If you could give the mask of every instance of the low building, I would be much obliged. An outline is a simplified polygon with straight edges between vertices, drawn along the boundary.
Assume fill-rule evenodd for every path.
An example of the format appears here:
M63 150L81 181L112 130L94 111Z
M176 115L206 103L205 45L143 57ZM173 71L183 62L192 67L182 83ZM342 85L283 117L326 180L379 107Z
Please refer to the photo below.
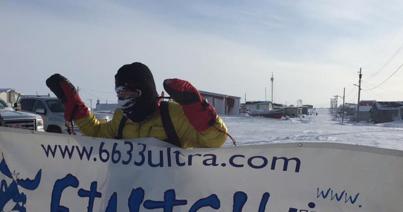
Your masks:
M371 111L371 120L375 123L380 123L389 122L397 120L402 120L403 110L403 102L399 101L394 101L392 102L377 102L372 106Z
M262 116L269 113L273 108L272 102L268 101L247 101L244 105L246 110L249 115L254 116Z
M247 112L246 104L245 103L241 103L240 106L239 113L242 114L246 114Z
M273 109L282 109L286 107L287 106L282 104L276 103L272 102L274 103L272 103Z
M353 103L345 103L344 106L344 108L341 107L341 110L344 110L345 115L350 116L354 116L354 117L356 116L357 104Z
M285 115L289 117L297 117L301 115L302 113L302 107L295 107L289 106L291 107L285 107L284 110Z
M118 105L117 103L101 103L99 102L101 101L97 100L94 110L95 111L106 111L113 112L117 109Z
M301 106L292 106L284 107L284 111L286 116L291 117L298 117L302 115L312 115L313 111L313 105L303 105Z
M376 102L375 100L366 100L364 101L360 101L359 106L358 122L359 121L371 121L371 110L373 106Z
M240 97L233 96L222 94L215 93L204 91L200 91L201 95L203 95L207 100L207 101L215 107L217 114L222 115L239 115L240 103Z
M311 115L313 112L314 106L312 105L303 105L302 108L302 114L307 115Z
M227 95L209 92L204 91L200 91L201 95L205 97L209 103L213 105L215 107L217 114L222 115L239 115L240 103L240 97L231 96ZM107 103L102 103L101 104L99 100L97 100L94 111L115 111L115 110L118 106L118 104L114 103L115 104Z
M7 103L13 106L17 101L19 96L20 96L20 93L16 92L14 89L8 88L0 88L0 99L1 99Z

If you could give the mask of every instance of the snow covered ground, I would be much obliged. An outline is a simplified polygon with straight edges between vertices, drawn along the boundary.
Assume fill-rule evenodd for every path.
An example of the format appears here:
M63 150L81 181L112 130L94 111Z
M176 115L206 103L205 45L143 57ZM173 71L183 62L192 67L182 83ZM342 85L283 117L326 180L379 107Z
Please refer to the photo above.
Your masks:
M361 123L346 123L342 126L339 121L333 120L327 109L320 109L318 115L309 116L304 119L297 118L286 120L279 120L260 117L250 117L246 116L232 117L222 117L229 128L229 133L236 139L239 145L248 145L269 143L302 142L322 142L345 143L381 147L383 148L403 150L403 122L396 122L379 124ZM228 138L226 146L232 146L231 142Z

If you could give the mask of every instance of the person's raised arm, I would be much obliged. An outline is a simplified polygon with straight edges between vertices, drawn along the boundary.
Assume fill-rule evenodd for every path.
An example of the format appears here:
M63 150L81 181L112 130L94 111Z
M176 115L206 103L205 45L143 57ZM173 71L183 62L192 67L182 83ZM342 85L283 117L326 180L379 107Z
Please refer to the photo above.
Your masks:
M46 80L46 84L49 88L58 98L64 105L64 117L67 122L75 121L79 123L78 124L82 133L89 136L100 137L105 137L110 138L114 136L114 130L110 123L102 123L97 120L93 114L90 114L89 110L80 97L77 91L73 85L68 79L63 76L59 74L54 74Z
M75 88L69 80L63 76L59 74L54 74L46 80L46 84L49 88L58 98L64 105L64 117L66 121L71 122L77 119L83 118L89 116L89 111L83 102L78 94L77 90Z
M190 135L185 137L192 139L190 142L195 142L196 147L218 147L222 146L226 139L227 135L227 129L223 121L217 114L214 107L210 104L207 101L192 84L184 80L178 79L166 79L163 84L164 88L173 100L180 104L188 121L197 133L195 136ZM185 143L189 141L182 141L182 143ZM182 146L187 146L186 143ZM196 141L193 140L196 138Z

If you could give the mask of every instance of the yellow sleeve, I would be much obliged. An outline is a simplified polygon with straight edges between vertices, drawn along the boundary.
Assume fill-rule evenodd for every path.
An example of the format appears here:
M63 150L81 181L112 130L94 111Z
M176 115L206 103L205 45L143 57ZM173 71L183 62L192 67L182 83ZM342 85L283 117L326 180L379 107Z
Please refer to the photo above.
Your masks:
M82 134L88 136L95 137L110 138L114 138L116 135L120 121L123 115L122 111L118 110L116 110L111 121L106 122L102 122L97 119L91 112L89 116L78 120L76 120L76 125L77 124Z
M184 113L181 106L175 102L170 102L169 108L171 119L176 131L180 141L181 147L186 148L196 147L201 148L217 148L223 145L227 138L227 128L221 118L217 116L215 125L202 132L196 131L190 123Z
M221 118L217 115L216 122L216 123L205 131L198 133L198 147L215 148L222 147L225 142L227 138L227 128L225 124Z

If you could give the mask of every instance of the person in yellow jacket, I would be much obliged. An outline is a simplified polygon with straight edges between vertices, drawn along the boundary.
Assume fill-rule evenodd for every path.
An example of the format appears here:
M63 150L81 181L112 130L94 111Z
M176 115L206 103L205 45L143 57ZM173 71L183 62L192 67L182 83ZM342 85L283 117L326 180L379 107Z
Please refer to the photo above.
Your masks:
M81 99L75 88L66 78L59 74L54 74L45 81L48 86L64 104L65 109L64 116L66 121L75 121L79 128L81 133L88 136L109 138L126 139L148 137L154 137L183 148L198 147L221 147L224 143L227 137L227 129L222 119L217 115L215 110L198 91L198 90L187 81L178 79L168 79L163 81L164 88L168 93L172 100L168 101L162 101L163 99L158 96L154 80L151 72L147 66L136 61L135 63L123 65L118 71L115 76L115 89L117 94L119 107L114 113L112 120L108 122L101 122L90 112Z

